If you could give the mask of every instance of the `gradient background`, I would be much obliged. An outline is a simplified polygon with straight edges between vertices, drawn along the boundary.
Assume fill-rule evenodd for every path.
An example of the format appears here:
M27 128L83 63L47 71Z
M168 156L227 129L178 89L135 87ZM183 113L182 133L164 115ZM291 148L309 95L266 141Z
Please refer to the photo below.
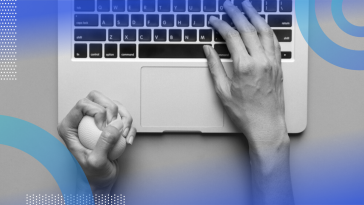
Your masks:
M322 59L310 49L309 53L308 124L306 131L298 135L291 135L291 165L292 179L295 198L298 204L364 204L364 71L351 71L334 66ZM122 171L113 192L126 195L126 204L250 204L250 170L247 141L239 135L203 134L140 134L120 159ZM35 124L59 138L56 130L57 116L57 5L55 0L30 1L26 0L18 0L17 43L17 81L0 81L0 114L19 118ZM61 193L55 181L47 170L37 161L25 153L10 147L0 145L0 204L15 204L25 204L25 194L55 194ZM346 34L337 27L333 19L329 0L320 0L318 4L328 4L320 7L321 11L317 15L321 26L328 37L341 46L352 49L364 50L364 38L353 37ZM354 1L355 5L349 0L344 0L343 10L347 19L355 25L364 26L364 1ZM75 176L70 168L70 178Z

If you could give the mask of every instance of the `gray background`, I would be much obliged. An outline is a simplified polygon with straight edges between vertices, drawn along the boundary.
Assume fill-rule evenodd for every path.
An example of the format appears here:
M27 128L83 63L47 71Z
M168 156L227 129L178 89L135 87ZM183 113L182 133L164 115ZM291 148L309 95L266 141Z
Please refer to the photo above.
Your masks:
M352 71L337 67L327 62L310 49L309 54L309 72L308 125L303 134L291 135L291 168L293 185L296 201L303 204L354 203L350 200L361 198L360 192L364 187L364 71ZM240 135L161 134L139 135L121 158L122 172L114 191L126 195L128 204L138 204L148 201L152 204L167 202L169 197L177 199L174 203L207 203L208 198L215 197L218 204L230 197L239 202L250 202L250 172L247 141ZM57 7L54 1L34 1L31 9L18 1L18 42L17 81L0 81L0 114L23 119L44 129L59 138L56 129L57 117ZM0 144L0 204L8 203L16 198L23 203L25 199L25 194L33 194L60 193L56 183L48 171L37 161L23 152ZM320 23L327 35L337 43L351 49L364 50L364 38L349 37L336 26L329 9L318 14ZM364 3L359 1L355 10L348 10L344 0L344 12L349 21L357 25L364 26L364 7ZM34 18L26 18L35 13ZM360 202L364 203L363 197Z

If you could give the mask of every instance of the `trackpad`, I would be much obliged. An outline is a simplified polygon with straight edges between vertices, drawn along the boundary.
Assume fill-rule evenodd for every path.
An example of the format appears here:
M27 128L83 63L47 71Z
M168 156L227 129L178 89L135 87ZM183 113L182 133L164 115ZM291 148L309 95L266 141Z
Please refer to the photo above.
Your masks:
M144 127L223 127L223 110L220 102L214 90L213 83L208 68L204 67L143 67L141 70L141 125Z

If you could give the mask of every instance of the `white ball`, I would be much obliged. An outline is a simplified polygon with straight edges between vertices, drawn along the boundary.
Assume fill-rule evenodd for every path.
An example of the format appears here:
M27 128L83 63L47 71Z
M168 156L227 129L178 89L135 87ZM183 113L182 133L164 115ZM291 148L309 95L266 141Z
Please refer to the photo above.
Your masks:
M102 132L96 125L94 118L90 116L84 116L79 125L78 130L78 134L81 144L87 148L93 150L95 147L98 140L101 135ZM119 158L124 151L126 147L126 139L122 136L121 135L119 139L117 142L110 152L109 151L108 157L110 160L114 160ZM121 120L119 115L116 120Z

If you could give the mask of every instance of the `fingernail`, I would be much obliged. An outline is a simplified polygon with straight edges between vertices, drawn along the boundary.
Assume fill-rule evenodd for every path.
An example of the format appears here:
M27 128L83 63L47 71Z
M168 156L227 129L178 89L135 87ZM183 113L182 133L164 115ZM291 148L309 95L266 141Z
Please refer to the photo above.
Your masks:
M123 136L126 137L127 137L127 136L129 132L129 128L125 128L123 132Z
M128 140L127 141L128 144L132 145L134 138L134 136L130 136Z
M210 55L210 50L208 46L206 45L204 45L203 48L205 55L208 56Z
M213 16L210 16L209 21L213 21L217 20L217 17Z

